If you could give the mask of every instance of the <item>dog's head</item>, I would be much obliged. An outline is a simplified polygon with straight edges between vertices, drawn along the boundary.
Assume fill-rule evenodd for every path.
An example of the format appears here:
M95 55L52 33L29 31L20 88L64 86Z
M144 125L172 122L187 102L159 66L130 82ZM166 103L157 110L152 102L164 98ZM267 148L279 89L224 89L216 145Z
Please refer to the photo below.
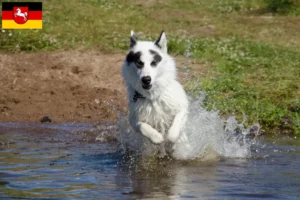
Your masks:
M150 91L156 80L164 71L169 71L162 69L166 63L170 59L167 53L167 42L166 35L164 31L162 31L158 39L154 42L143 41L139 41L133 31L131 31L130 42L130 50L126 58L127 68L126 70L129 70L133 79L134 76L135 82L135 86L141 86L142 89Z

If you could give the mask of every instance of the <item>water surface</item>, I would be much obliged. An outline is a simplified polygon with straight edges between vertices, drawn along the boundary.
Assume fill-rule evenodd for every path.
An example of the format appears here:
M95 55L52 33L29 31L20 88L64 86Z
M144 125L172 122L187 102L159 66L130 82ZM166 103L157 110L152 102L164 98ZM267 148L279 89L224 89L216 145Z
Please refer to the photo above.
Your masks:
M114 139L106 136L115 132L115 127L109 124L100 126L84 123L45 124L23 123L0 123L0 199L7 199L300 199L300 140L288 137L281 137L271 138L261 137L256 144L251 146L251 156L243 159L239 158L234 159L222 157L217 160L205 161L184 161L144 159L137 156L125 156L118 152L118 144Z

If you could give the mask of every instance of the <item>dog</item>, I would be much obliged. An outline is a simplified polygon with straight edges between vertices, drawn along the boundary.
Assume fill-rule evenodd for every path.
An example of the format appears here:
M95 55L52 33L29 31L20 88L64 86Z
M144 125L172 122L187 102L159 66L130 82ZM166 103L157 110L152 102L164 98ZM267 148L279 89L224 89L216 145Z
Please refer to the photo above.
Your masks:
M159 37L155 42L145 41L140 41L132 30L131 32L130 39L130 48L122 67L122 73L128 94L129 116L129 121L130 125L134 131L141 134L150 140L154 144L161 145L160 153L164 155L164 144L167 143L175 144L181 135L187 120L188 110L188 101L186 93L181 84L177 81L175 60L167 53L167 37L163 30Z

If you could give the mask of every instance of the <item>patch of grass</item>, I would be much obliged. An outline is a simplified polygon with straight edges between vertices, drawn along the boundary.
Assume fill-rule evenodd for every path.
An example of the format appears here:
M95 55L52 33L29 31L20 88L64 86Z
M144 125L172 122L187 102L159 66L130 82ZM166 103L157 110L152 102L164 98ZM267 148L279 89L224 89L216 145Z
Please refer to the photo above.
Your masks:
M10 30L0 31L0 50L15 52L24 51L45 51L57 49L84 48L99 48L104 51L126 50L128 46L128 36L131 29L135 30L141 38L148 36L155 37L164 28L169 36L198 39L199 38L210 38L219 37L226 38L234 36L272 44L277 44L285 46L296 46L300 45L300 33L299 18L291 16L273 18L268 16L252 15L243 11L254 10L266 7L264 3L267 0L253 0L249 1L243 0L215 0L211 1L207 0L199 1L189 0L151 1L147 2L143 1L136 1L137 3L127 0L122 1L120 0L111 1L107 0L72 0L72 2L56 0L51 0L47 1L43 1L43 30ZM234 10L229 12L225 10Z
M202 4L205 6L211 9L216 9L221 12L225 13L238 12L249 12L257 11L265 13L281 14L290 15L300 15L300 2L297 0L216 0L209 4L206 2Z
M177 43L178 48L173 47L177 45L172 44L174 51L183 54L182 49L189 47L193 56L207 62L211 63L212 70L216 72L214 77L200 77L200 85L197 89L206 91L207 96L205 104L209 109L216 109L221 110L223 114L236 114L241 120L244 113L248 118L248 123L258 122L263 125L267 130L279 129L283 132L288 133L300 133L299 124L299 120L300 106L299 102L300 92L300 51L297 49L287 49L280 47L263 44L236 38L226 39L227 40L215 39L194 40L188 43L181 41ZM195 90L195 82L192 81L187 84L187 88L191 90Z
M121 24L121 19L128 20L137 13L133 12L129 12L130 6L123 7L121 3L119 6L118 2L105 0L89 1L85 1L75 0L71 3L64 1L52 0L52 1L43 1L43 30L2 30L0 40L0 49L16 52L23 51L33 51L61 49L68 49L78 47L84 48L97 47L109 51L113 49L124 48L122 41L115 39L125 30L129 30L130 24L125 25Z
M213 9L217 9L219 11L223 13L240 12L242 12L260 9L266 6L266 0L218 0L216 1L212 1L212 3L210 4L203 4L205 5L209 5L209 8Z

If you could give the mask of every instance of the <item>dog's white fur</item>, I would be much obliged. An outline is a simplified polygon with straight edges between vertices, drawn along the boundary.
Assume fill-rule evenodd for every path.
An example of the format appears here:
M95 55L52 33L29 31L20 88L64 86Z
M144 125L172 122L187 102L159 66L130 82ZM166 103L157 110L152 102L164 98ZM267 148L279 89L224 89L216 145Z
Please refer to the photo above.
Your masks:
M188 102L186 94L181 84L176 79L176 66L173 58L168 55L167 50L167 39L165 34L163 31L156 42L138 41L133 31L131 33L131 45L130 52L141 52L140 60L145 64L140 70L135 62L128 62L125 59L122 69L122 74L124 78L128 93L129 107L130 112L129 117L130 124L135 131L142 134L155 144L160 144L169 141L174 144L177 141L181 134L187 119L188 107ZM156 67L151 66L151 62L153 61L153 54L151 54L149 50L154 50L161 56L161 60ZM152 87L148 90L143 88L141 79L145 76L150 76ZM145 98L139 98L135 101L132 100L137 92Z

